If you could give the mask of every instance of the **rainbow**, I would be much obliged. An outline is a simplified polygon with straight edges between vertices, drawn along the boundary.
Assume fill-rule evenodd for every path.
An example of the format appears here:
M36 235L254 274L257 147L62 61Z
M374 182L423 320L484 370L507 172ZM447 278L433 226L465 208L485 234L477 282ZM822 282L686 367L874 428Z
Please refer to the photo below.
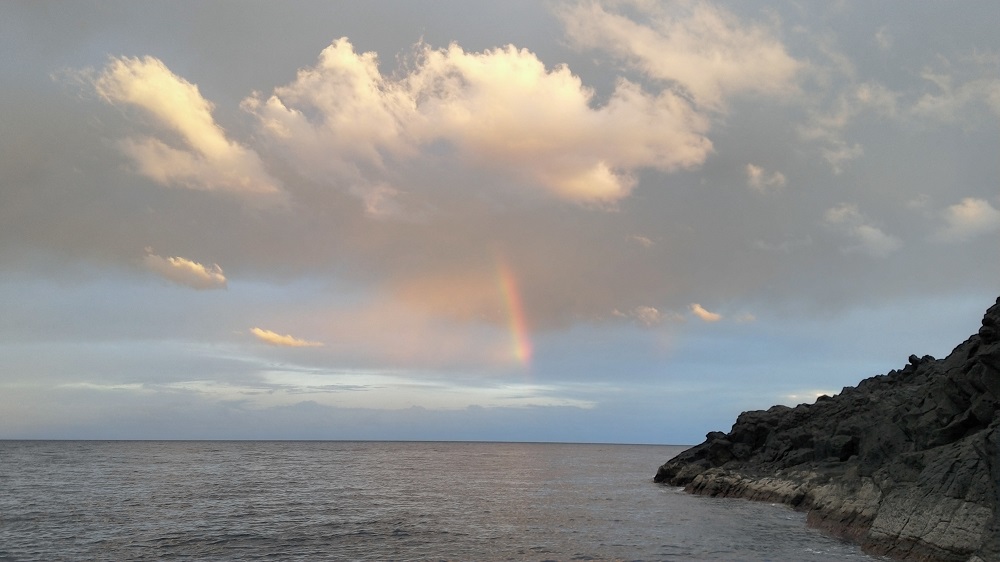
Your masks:
M524 311L524 307L519 290L517 280L509 266L503 258L497 257L497 263L498 283L506 308L511 341L512 355L522 366L529 367L532 356L532 345L529 337L530 335Z

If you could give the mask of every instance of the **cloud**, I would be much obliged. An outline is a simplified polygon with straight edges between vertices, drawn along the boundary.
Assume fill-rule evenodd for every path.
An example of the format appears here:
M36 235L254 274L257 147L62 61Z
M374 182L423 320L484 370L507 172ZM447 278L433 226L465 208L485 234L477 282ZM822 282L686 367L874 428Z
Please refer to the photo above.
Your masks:
M722 315L707 310L697 303L693 303L689 306L691 313L706 322L718 322L723 318Z
M526 315L534 331L562 330L585 318L640 325L639 317L609 318L615 307L632 315L637 304L653 304L662 316L672 310L699 324L688 308L696 293L734 303L768 287L778 295L843 250L868 255L891 254L903 227L866 221L854 227L816 224L831 201L804 214L794 209L837 188L815 146L806 163L791 125L843 93L851 108L887 105L895 97L872 81L864 89L836 74L817 101L809 94L773 103L759 98L761 90L718 81L714 91L733 104L725 127L710 128L715 112L695 103L668 79L652 79L608 62L607 50L574 55L554 35L526 50L509 46L475 51L444 43L387 51L409 40L365 43L368 53L345 38L323 44L298 72L277 59L254 94L230 77L179 61L173 70L200 68L202 73L181 78L162 66L157 75L181 85L191 123L164 126L174 106L145 110L152 102L115 101L115 106L151 126L117 134L115 138L152 136L171 147L194 154L202 136L240 146L263 159L294 205L291 213L243 220L228 197L195 198L213 204L188 210L178 192L135 194L117 229L101 228L101 244L113 243L127 231L159 249L200 247L199 254L226 264L226 273L264 282L328 278L335 286L419 310L418 328L437 319L487 331L508 321L497 287L494 256L499 246L516 267ZM629 14L633 23L663 36L706 22L696 15L723 13L710 6L635 8L620 4L598 4L610 16ZM809 189L768 205L743 206L737 200L713 200L717 181L747 182L746 190L779 188L785 173L786 192L798 178L812 177ZM854 145L864 141L881 150L893 128L854 127L833 110L829 125ZM790 28L769 32L770 41L796 36L788 55L807 61L806 36ZM100 195L110 197L127 181L112 165L104 168ZM295 322L293 326L330 347L345 345L341 336ZM658 150L690 173L658 174ZM748 24L728 16L718 34L739 34ZM796 71L781 87L818 87ZM600 169L608 170L607 182L569 181ZM618 202L620 213L588 213L585 208ZM431 332L405 348L418 358ZM678 105L677 113L644 110L669 101ZM369 355L395 353L393 344L380 342ZM731 251L753 245L763 250L733 259ZM143 67L149 59L115 59L118 65ZM65 247L96 247L85 235ZM223 105L223 100L243 100L241 113ZM710 132L724 152L711 158ZM656 24L658 10L674 14L667 24ZM374 339L383 325L374 321L365 335ZM613 113L637 116L630 122L616 122ZM89 232L65 221L64 232ZM670 138L689 138L673 152ZM247 328L258 321L247 317L236 324ZM722 40L723 53L735 43Z
M886 26L882 26L875 32L874 38L876 45L883 51L889 51L892 47L894 42L894 38L891 32L890 33Z
M783 254L790 254L798 250L812 245L813 241L812 237L808 236L797 238L786 238L776 243L758 239L752 242L752 246L757 249L768 252L773 252Z
M634 172L645 167L669 171L701 165L713 147L705 135L709 123L671 90L652 95L634 83L620 79L607 102L594 108L594 94L565 65L548 69L533 52L509 46L472 54L453 44L442 50L418 44L409 66L388 77L380 73L375 53L358 54L345 37L325 48L315 66L300 71L292 83L277 88L268 96L257 93L244 100L242 107L256 118L261 141L305 176L327 185L348 186L357 194L392 180L392 169L450 165L440 159L451 154L454 165L501 174L553 196L582 203L611 204L628 195L635 183Z
M991 64L984 69L975 61L956 69L947 61L943 61L944 69L925 68L921 75L932 89L917 100L911 110L915 115L925 118L929 117L944 122L955 122L967 114L968 110L977 106L985 107L996 116L1000 116L1000 79L994 78L996 71L996 64Z
M884 258L896 251L902 246L902 242L897 238L887 234L877 227L868 223L867 218L862 215L855 204L841 204L827 210L824 215L824 223L831 228L854 241L855 245L843 248L844 253L852 253L859 252L877 258Z
M861 157L864 153L863 147L859 143L849 144L843 141L833 141L832 146L822 149L823 158L829 163L835 174L840 174L843 170L843 164Z
M788 404L798 404L803 403L810 404L815 402L820 396L835 396L840 393L835 390L816 390L811 389L807 390L802 390L795 393L790 393L780 397L781 403Z
M920 193L905 202L905 206L909 209L920 212L923 212L930 207L932 200L931 196L925 193Z
M902 244L898 238L886 234L878 228L867 224L861 224L851 227L851 235L858 240L859 244L856 248L874 257L885 257L900 248ZM854 247L848 250L853 251Z
M276 180L267 173L257 153L243 145L228 139L225 132L212 118L213 105L202 96L196 86L172 73L161 60L149 56L141 58L114 58L92 84L98 93L107 103L137 108L158 128L172 139L172 144L151 136L129 137L119 142L120 149L134 161L139 173L165 185L178 185L194 189L226 191L252 195L275 195L279 193Z
M630 315L643 325L647 327L652 327L658 325L663 321L663 317L659 310L653 307L647 306L641 306L633 309Z
M835 97L828 107L812 109L806 122L797 126L798 133L803 139L820 143L820 153L836 175L842 173L845 164L864 156L864 146L860 143L845 138L845 130L862 114L872 113L881 117L893 118L899 115L899 94L876 82L867 82L856 85L851 84Z
M897 115L899 103L899 94L878 83L869 82L859 85L854 92L854 99L861 108L875 111L877 114L892 117Z
M324 343L299 339L290 335L281 335L270 330L262 329L258 327L251 328L251 333L259 340L270 345L285 347L321 347L325 345Z
M765 193L769 191L779 189L787 184L785 176L780 172L776 171L768 173L761 167L751 164L747 164L745 170L748 186L761 193Z
M629 239L644 248L652 248L655 244L650 238L640 235L633 235L629 237Z
M963 198L960 203L949 206L943 213L945 225L936 232L934 236L937 240L947 242L961 242L1000 230L1000 212L986 200L975 198Z
M629 319L641 326L647 328L653 328L667 321L676 322L685 322L684 316L672 311L663 312L654 307L648 306L637 306L625 312L616 309L611 313L617 317Z
M622 3L591 1L563 6L557 13L564 23L569 40L580 48L608 51L652 78L676 85L695 105L716 110L724 109L728 97L741 94L788 96L797 93L796 75L805 66L790 55L768 27L741 21L733 14L719 7L699 2L690 3L680 2L665 3L641 2L629 3L628 8L646 21L641 22L615 9Z
M200 290L227 288L227 280L221 267L217 264L207 267L199 263L180 257L172 257L166 258L149 252L143 259L143 263L148 269L173 282Z
M653 307L647 306L640 306L633 309L632 316L642 324L647 327L656 326L662 322L662 316L659 310Z

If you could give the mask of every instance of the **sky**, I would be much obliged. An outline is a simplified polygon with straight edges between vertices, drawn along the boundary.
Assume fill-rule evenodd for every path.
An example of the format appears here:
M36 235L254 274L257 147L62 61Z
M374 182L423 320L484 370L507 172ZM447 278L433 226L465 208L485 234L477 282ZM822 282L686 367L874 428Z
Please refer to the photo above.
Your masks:
M978 329L983 312L1000 296L1000 34L1000 4L990 0L955 3L557 1L262 2L14 1L0 7L0 438L479 440L694 444L710 431L728 430L740 411L803 403L905 365L910 354L944 356Z

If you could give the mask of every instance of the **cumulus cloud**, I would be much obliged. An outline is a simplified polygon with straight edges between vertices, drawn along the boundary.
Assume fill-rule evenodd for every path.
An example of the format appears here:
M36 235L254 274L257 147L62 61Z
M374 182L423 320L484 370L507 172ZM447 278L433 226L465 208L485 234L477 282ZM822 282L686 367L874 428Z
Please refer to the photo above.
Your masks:
M93 82L95 90L108 103L136 108L158 128L173 139L173 145L153 136L128 137L120 142L120 149L133 160L139 173L165 185L178 185L194 189L227 191L255 195L276 195L279 191L276 181L266 171L257 153L243 145L228 139L225 132L212 117L213 105L201 95L197 86L172 73L161 60L149 56L141 58L114 58Z
M1000 212L986 200L975 198L964 198L957 204L949 206L943 213L945 225L935 233L935 239L946 242L961 242L1000 230Z
M829 227L855 242L852 246L843 247L843 251L847 253L859 252L873 257L880 258L886 257L900 248L903 243L897 238L887 234L877 227L869 223L867 218L859 211L857 206L852 204L841 204L827 210L824 215L824 223Z
M761 167L751 163L746 165L745 172L746 173L748 186L757 191L763 193L781 188L785 186L787 182L785 176L781 172L775 171L769 173Z
M754 94L788 96L797 92L796 75L804 65L790 56L771 29L763 25L744 22L723 8L700 2L673 2L669 3L635 2L627 4L630 10L643 16L644 21L640 22L618 9L623 3L592 1L563 6L558 13L564 23L569 40L582 48L608 51L652 78L673 84L698 106L719 110L724 109L727 97L739 94Z
M722 315L709 311L697 303L693 303L689 306L691 313L706 322L717 322L722 319Z
M409 68L389 77L381 75L375 53L358 54L345 37L325 48L315 66L300 71L292 83L275 89L268 97L257 93L243 101L244 109L256 117L259 137L303 174L319 182L348 184L363 192L367 185L384 181L390 158L397 164L418 165L429 147L447 145L465 167L501 173L562 199L586 203L610 204L628 195L635 183L634 171L643 167L670 171L702 164L713 145L704 135L709 123L671 90L651 95L634 83L621 79L606 104L593 108L593 93L565 65L548 69L533 52L509 46L473 54L454 44L441 50L418 44Z
M324 343L315 341L310 341L297 338L290 335L282 335L275 332L257 327L251 328L251 333L259 340L270 345L285 347L321 347L325 345Z
M163 257L149 252L143 259L144 265L150 270L175 283L201 290L227 288L227 280L221 267L217 264L207 267L199 263L180 257Z

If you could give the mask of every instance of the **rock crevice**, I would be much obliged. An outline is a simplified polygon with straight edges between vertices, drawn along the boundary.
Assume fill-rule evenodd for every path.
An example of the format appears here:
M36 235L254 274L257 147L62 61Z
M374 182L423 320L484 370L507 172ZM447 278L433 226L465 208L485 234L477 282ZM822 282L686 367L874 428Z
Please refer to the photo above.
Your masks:
M795 407L780 406L740 414L729 433L709 432L704 443L688 449L659 468L654 481L682 487L693 493L785 503L808 512L807 523L860 543L867 552L905 560L989 562L1000 561L1000 521L997 514L1000 494L1000 307L999 299L985 314L980 330L943 359L912 355L904 367L845 388L838 395Z

